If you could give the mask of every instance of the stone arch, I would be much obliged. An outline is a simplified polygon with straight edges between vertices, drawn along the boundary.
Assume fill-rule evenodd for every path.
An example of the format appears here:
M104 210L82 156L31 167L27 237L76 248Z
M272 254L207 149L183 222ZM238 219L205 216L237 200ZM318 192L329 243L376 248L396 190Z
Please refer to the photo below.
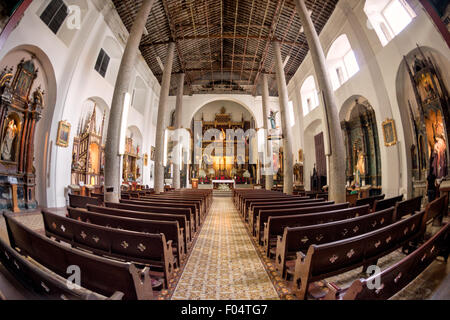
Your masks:
M374 108L365 96L357 95L352 95L343 103L339 113L346 151L347 169L347 180L350 184L355 181L354 171L359 154L363 155L364 159L364 171L361 180L358 184L370 185L374 187L380 188L382 184L381 169L380 137L378 133L377 122Z
M232 97L222 96L209 99L200 104L195 108L190 116L191 121L198 112L200 110L207 105L213 102L220 101L230 101L236 103L240 105L248 111L252 117L256 120L255 114L252 110L246 103L239 99Z

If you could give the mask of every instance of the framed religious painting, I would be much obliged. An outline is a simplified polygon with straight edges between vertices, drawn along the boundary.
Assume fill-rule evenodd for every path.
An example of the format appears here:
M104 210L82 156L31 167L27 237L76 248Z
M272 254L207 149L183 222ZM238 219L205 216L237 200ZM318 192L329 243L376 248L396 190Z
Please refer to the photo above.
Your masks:
M395 145L397 142L397 138L395 126L395 123L393 119L386 119L382 124L385 146L389 147Z
M57 135L56 145L63 147L68 147L69 143L69 139L71 127L70 123L69 123L65 121L60 121L59 123Z

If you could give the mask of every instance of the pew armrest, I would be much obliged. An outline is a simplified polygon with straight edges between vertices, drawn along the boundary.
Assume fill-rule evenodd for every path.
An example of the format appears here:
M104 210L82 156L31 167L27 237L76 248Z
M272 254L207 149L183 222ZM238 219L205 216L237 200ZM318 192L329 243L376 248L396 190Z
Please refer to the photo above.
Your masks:
M297 259L299 259L303 262L305 260L306 256L303 252L299 251L296 253Z

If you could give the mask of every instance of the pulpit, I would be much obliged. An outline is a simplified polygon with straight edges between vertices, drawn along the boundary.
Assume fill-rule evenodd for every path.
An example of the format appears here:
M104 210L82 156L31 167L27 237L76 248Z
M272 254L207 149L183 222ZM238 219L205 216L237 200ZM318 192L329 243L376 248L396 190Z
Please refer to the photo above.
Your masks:
M5 68L0 74L0 209L12 210L23 209L37 209L37 202L35 198L34 140L35 131L37 124L40 119L44 105L43 93L39 86L31 93L38 72L32 57L29 61L24 59L18 64L15 74L12 73L13 68ZM11 187L16 196L9 197ZM12 179L18 182L13 184L9 183Z

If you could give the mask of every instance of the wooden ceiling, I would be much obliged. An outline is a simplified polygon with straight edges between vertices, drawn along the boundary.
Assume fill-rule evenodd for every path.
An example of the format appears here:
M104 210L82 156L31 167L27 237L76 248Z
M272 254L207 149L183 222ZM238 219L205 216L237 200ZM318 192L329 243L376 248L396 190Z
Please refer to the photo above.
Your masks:
M285 66L286 80L290 80L297 70L308 52L308 45L292 0L155 0L146 25L147 32L142 38L140 49L151 70L161 83L162 77L160 62L165 63L168 43L173 40L176 44L173 73L185 73L185 94L228 93L235 93L261 95L261 74L266 73L271 74L269 85L270 94L276 97L275 64L271 41L280 40L283 61L290 57ZM338 0L306 0L307 7L312 11L311 16L319 34L334 10ZM141 5L142 0L112 0L125 26L129 31ZM176 86L176 77L172 76L171 85L171 94L175 94Z

